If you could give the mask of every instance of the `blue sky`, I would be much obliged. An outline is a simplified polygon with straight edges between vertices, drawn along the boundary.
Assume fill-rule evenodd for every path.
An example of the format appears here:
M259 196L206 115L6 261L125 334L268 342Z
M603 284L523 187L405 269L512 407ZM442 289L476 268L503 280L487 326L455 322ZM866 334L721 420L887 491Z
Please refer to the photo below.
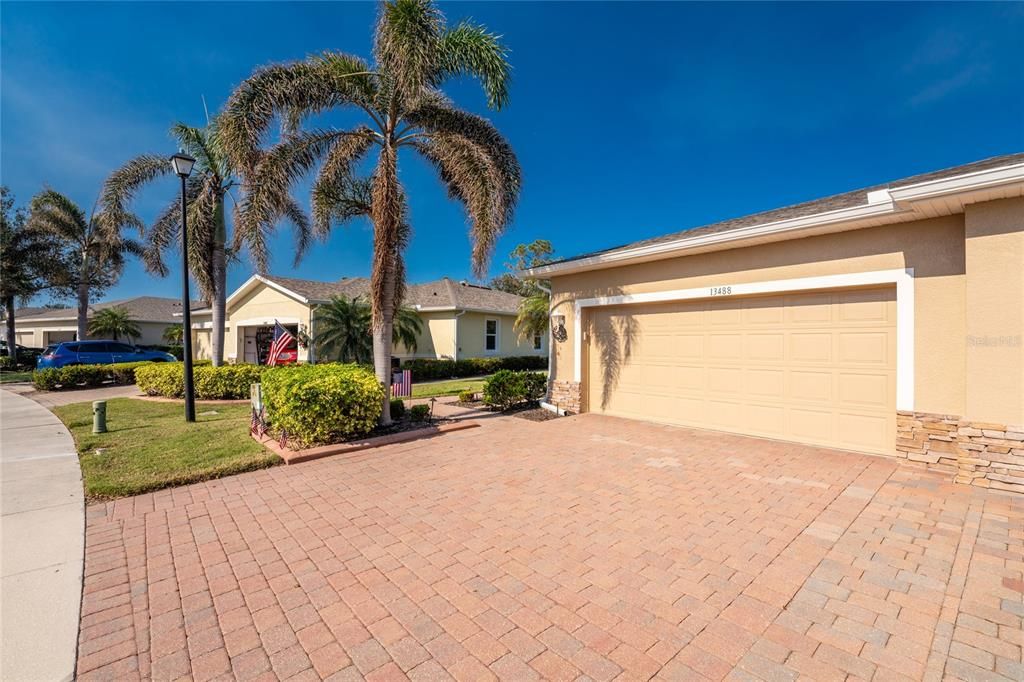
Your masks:
M470 16L506 38L514 68L511 105L490 116L515 146L524 172L523 192L514 222L497 247L491 273L497 274L513 246L544 236L568 256L991 156L1024 150L1024 4L742 4L738 3L442 3L450 22ZM106 174L136 153L174 153L167 129L175 120L203 124L203 96L214 111L255 66L332 49L368 55L376 6L368 3L55 4L3 2L0 34L0 176L23 204L46 183L90 207ZM409 193L415 235L406 257L411 281L470 276L466 218L427 166L409 154L401 159L401 175ZM370 227L359 224L337 230L294 268L288 229L275 238L272 273L318 279L366 275L370 266ZM177 296L179 278L153 279L134 261L108 298L142 294ZM147 219L175 195L175 181L169 178L140 197L139 212ZM447 92L468 109L486 113L480 90L468 81L451 84ZM237 286L252 272L244 257L230 271L229 286Z

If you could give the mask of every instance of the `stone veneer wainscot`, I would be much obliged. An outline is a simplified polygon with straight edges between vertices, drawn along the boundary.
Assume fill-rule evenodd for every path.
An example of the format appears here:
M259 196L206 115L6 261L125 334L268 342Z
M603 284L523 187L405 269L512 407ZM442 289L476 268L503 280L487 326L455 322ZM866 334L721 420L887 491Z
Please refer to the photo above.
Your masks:
M560 408L572 413L579 413L581 406L581 397L580 383L571 381L551 381L549 384L548 397L548 402Z
M1009 491L1024 493L1024 426L1009 426L1004 424L969 421L956 416L916 412L900 411L897 420L897 454L912 461L923 463L929 468L953 474L956 482Z

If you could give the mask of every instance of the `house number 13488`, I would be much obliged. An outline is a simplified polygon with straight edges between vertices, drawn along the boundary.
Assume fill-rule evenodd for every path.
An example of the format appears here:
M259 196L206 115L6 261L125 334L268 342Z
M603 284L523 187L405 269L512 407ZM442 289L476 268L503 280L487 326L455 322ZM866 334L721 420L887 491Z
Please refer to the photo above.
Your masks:
M710 287L710 295L712 296L727 295L732 294L732 286L722 286L720 287Z

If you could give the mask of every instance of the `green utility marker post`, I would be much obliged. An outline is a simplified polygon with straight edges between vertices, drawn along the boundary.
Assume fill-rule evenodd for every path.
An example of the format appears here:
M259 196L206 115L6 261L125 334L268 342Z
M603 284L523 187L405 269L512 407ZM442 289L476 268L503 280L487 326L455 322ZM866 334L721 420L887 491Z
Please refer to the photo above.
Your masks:
M106 420L106 401L102 400L100 401L95 401L92 403L93 409L93 433L107 433Z

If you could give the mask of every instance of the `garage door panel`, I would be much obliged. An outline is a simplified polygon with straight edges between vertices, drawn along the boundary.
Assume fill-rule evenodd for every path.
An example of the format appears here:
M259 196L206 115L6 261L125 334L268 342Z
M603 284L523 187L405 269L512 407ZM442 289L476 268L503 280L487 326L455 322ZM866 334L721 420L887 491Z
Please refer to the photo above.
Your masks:
M725 394L742 395L744 391L743 368L738 367L709 367L707 371L708 383L708 390L714 393Z
M876 374L842 372L838 374L838 399L840 404L854 409L865 408L883 410L887 407L887 400L890 378L889 374L881 373Z
M594 333L588 346L587 409L597 412L873 452L890 453L895 444L895 292L892 288L693 301L598 309L588 314Z
M790 370L789 375L789 397L794 401L812 402L814 403L831 402L833 394L833 371Z
M839 362L846 364L853 364L883 366L888 366L889 336L885 331L877 332L846 332L839 333Z
M780 405L762 404L749 404L744 407L745 421L750 433L772 437L784 438L786 434L785 426L787 419L786 408Z
M790 341L789 347L790 349L789 360L794 363L815 363L822 364L831 362L833 355L832 349L833 339L831 332L806 332L800 331L791 333L789 337Z
M746 369L743 384L747 393L755 398L771 397L782 400L786 393L786 371L782 369Z
M775 333L754 333L746 335L746 358L751 361L764 362L784 362L786 358L785 347L785 335L782 331Z

